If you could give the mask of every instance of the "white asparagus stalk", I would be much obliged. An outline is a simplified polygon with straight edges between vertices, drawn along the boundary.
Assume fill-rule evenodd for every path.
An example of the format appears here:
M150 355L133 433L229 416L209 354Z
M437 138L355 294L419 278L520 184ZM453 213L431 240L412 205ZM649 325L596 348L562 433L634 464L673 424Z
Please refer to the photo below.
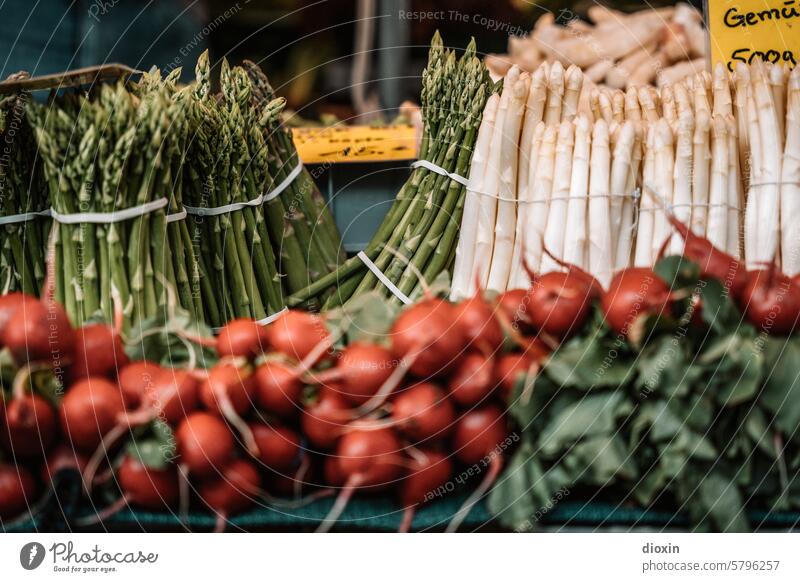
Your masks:
M784 272L791 277L800 273L800 223L798 219L800 215L800 68L795 68L790 75L789 79L786 126L786 143L783 155L781 199L781 223L782 267Z
M503 126L511 95L510 89L504 89L498 103L490 146L486 175L480 200L473 264L471 271L474 275L481 288L486 288L494 245L494 234L497 211L497 206L500 184L500 175L503 170L503 161L501 157L501 148L503 140Z
M627 195L626 188L631 168L634 143L635 139L635 129L633 121L626 121L621 126L615 140L611 165L610 182L609 218L612 255L612 268L616 263L616 252L619 237L622 226L623 206Z
M615 91L612 95L611 101L613 118L615 122L621 123L625 121L625 94L621 91Z
M707 232L709 193L709 176L711 159L710 138L710 129L711 120L709 115L704 112L699 112L696 119L693 141L692 168L692 197L691 228L697 234L705 236Z
M553 185L544 238L545 247L557 257L563 258L565 237L565 227L567 218L568 198L570 193L574 139L574 124L570 121L563 121L559 127L556 149ZM548 254L543 254L541 268L542 273L560 269L559 265Z
M546 106L544 117L545 123L550 124L558 124L561 119L562 103L564 95L565 86L564 81L564 69L560 62L556 61L551 67L548 82L548 90Z
M678 122L675 145L675 162L673 178L673 191L672 200L675 216L685 224L691 224L692 202L692 167L694 120L691 110L683 112ZM683 239L679 236L673 236L670 243L670 253L675 254L683 254Z
M748 150L749 144L747 95L750 81L749 67L743 63L737 63L733 78L735 90L734 100L735 106L735 114L738 126L739 157L741 170L744 171L745 167L741 164L746 164L748 159Z
M782 139L779 133L779 127L772 93L766 79L763 63L756 61L753 68L755 99L757 109L762 150L762 178L755 193L759 200L759 223L768 227L758 229L757 260L761 262L768 262L778 257L779 244L778 227L780 216L780 188Z
M653 189L657 196L667 204L672 203L674 177L674 142L672 129L666 119L660 119L656 125L655 142L655 182ZM672 229L668 222L666 215L663 211L656 211L654 218L652 256L656 258L666 239L671 237Z
M652 266L653 253L652 249L655 213L655 203L652 196L647 193L655 186L656 179L655 166L655 138L656 126L652 124L647 127L644 151L643 178L643 187L644 193L640 200L640 204L634 261L634 265L638 267L647 267Z
M676 127L678 116L673 87L668 85L661 88L660 91L662 114L663 118L667 120L672 128Z
M712 112L711 106L708 97L708 92L704 82L696 82L694 86L694 109L696 114L698 114L702 111L707 113L710 115Z
M682 83L677 83L674 87L674 96L677 111L676 114L679 117L688 113L694 115L695 110L693 101L690 96L685 85Z
M565 227L564 254L564 261L585 269L588 268L587 223L591 130L591 123L585 116L579 116L575 122L575 133L572 168L570 179L569 197Z
M584 74L586 79L594 83L599 83L603 81L614 65L613 61L606 59L601 59L585 70Z
M505 291L508 283L516 228L518 144L524 111L524 106L528 93L530 78L528 73L519 74L519 68L513 67L505 78L504 85L508 87L511 94L502 129L503 139L501 146L501 158L503 165L500 176L499 199L497 203L497 214L495 228L495 240L487 288L499 292Z
M521 192L528 186L529 168L531 160L531 148L533 144L533 137L539 122L543 120L545 106L547 98L547 84L546 69L543 65L536 69L531 78L525 109L519 147L517 192Z
M611 99L606 91L601 88L599 95L599 105L602 117L605 121L608 124L612 123L614 118L612 105L611 103Z
M572 121L577 114L578 110L580 96L583 84L583 73L579 67L572 65L567 69L565 76L565 89L562 110L562 121Z
M769 68L769 82L773 98L778 126L779 133L781 140L781 147L783 146L784 132L784 126L786 111L785 105L786 101L786 88L785 69L781 66L772 64Z
M496 92L489 97L485 106L470 167L470 176L465 199L459 239L457 244L450 298L454 301L471 296L475 290L475 278L473 271L476 238L481 204L481 193L487 180L487 167L497 110L500 98Z
M726 123L728 138L728 213L728 231L726 251L731 255L737 258L741 256L740 246L742 191L739 168L736 122L731 114L726 114L724 118Z
M642 116L639 104L637 91L633 88L628 88L625 93L624 102L625 114L625 118L634 121L642 121Z
M745 213L745 257L748 268L756 268L761 256L758 251L760 227L759 223L761 198L760 189L755 185L762 182L763 178L762 161L762 146L758 118L752 85L747 85L745 89L746 95L748 125L747 130L749 149L749 185Z
M634 71L642 64L648 62L651 58L651 52L655 47L655 45L649 45L634 52L624 58L615 65L608 73L606 77L606 83L609 87L617 89L623 89L628 86L628 81Z
M663 49L656 52L647 60L639 64L632 72L626 82L626 86L637 86L651 83L655 80L657 73L674 60L668 55L667 50Z
M527 287L530 283L527 273L522 264L523 254L522 242L526 240L526 231L530 213L535 210L530 203L533 193L533 184L536 177L536 169L538 162L540 149L546 127L543 121L536 126L532 140L530 158L528 162L528 179L526 183L518 180L518 201L516 230L511 262L511 271L509 279L509 288L514 289Z
M589 270L597 279L603 287L607 286L613 274L610 225L609 219L610 155L608 125L601 120L595 123L592 136L589 189Z
M598 87L592 87L590 94L590 106L594 120L602 119L603 115L600 106L599 99L600 95L600 91Z
M556 138L556 126L550 125L546 127L540 148L533 182L528 184L532 192L528 201L527 221L524 231L522 244L524 257L528 267L535 271L539 271L543 248L543 238L549 210L549 201L554 175L554 157Z
M713 113L717 115L721 115L725 116L733 114L733 107L730 89L729 76L724 64L720 62L715 65L713 80Z
M634 121L634 143L632 153L632 159L625 187L622 211L622 216L615 254L615 272L629 266L632 259L632 244L634 224L634 215L638 210L635 205L636 201L633 197L637 182L639 169L642 159L642 150L643 132L641 123Z
M660 87L667 84L674 84L694 74L703 69L706 65L706 58L699 58L691 61L682 61L664 69L657 74L656 79L656 84Z
M712 151L708 225L706 237L719 249L727 248L728 217L727 213L728 197L728 152L727 126L724 119L720 116L713 116L712 123L711 143Z
M649 122L656 122L660 117L651 93L650 92L647 87L642 86L637 89L638 98L645 119Z

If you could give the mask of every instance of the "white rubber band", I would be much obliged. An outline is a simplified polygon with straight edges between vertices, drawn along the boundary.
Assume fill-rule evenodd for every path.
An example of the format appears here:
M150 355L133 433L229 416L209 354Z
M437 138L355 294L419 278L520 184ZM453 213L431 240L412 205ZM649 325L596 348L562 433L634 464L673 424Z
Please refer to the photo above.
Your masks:
M176 222L185 219L188 213L185 208L180 211L176 213L167 215L166 218L166 222L169 223Z
M261 319L255 322L261 325L267 325L271 323L281 316L284 313L288 311L288 307L284 307L284 308L273 314Z
M413 302L395 285L387 278L367 255L364 251L360 251L357 255L358 257L367 267L381 282L387 288L403 303L407 305Z
M42 211L36 211L12 215L0 216L0 225L23 223L34 219L38 217L51 217L51 209L47 209Z
M217 207L202 207L184 206L184 210L189 214L195 216L216 216L240 210L247 207L257 207L277 197L298 177L303 169L302 163L298 162L294 169L274 188L269 192L260 194L259 196L251 200L244 202L239 202Z
M448 172L443 168L426 160L416 160L411 164L411 168L422 167L440 175L445 176L465 186L468 186L468 179L457 174Z
M107 213L92 212L68 214L62 214L53 209L50 210L52 218L57 222L64 224L76 224L85 223L108 224L124 221L144 215L166 207L170 201L165 197L141 205Z

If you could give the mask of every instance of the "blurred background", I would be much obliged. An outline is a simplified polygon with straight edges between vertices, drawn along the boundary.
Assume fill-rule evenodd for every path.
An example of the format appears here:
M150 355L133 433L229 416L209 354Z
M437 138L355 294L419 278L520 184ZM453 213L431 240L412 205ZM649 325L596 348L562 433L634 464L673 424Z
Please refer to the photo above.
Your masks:
M0 54L4 54L2 78L23 69L36 76L106 62L119 62L142 70L155 66L169 70L182 66L184 80L191 79L197 55L209 48L213 63L225 57L237 62L247 58L260 63L291 108L310 120L351 119L357 113L369 120L371 111L383 110L389 117L404 100L418 100L419 78L432 34L438 28L449 46L464 47L475 36L481 53L507 53L510 38L527 34L540 16L550 11L559 20L585 17L595 1L579 0L570 5L559 2L448 0L149 0L36 0L32 2L0 2ZM674 2L603 2L606 6L628 11Z

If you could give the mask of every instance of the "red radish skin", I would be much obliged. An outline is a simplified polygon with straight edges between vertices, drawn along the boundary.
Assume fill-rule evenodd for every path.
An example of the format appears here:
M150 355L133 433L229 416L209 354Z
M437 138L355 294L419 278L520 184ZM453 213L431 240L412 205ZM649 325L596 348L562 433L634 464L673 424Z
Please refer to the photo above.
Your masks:
M501 396L504 402L509 402L514 393L515 386L520 377L528 373L532 365L536 365L539 360L533 355L529 353L512 353L501 355L498 359L495 368L495 384L499 387Z
M266 361L257 368L255 374L255 397L258 407L264 411L286 418L290 418L296 416L299 410L303 387L303 383L297 373L285 363L278 361Z
M162 372L163 368L156 363L145 361L135 361L127 365L120 370L117 378L120 389L127 408L132 409L138 408L141 404L147 391L153 386L156 377Z
M240 415L244 414L251 406L255 383L252 368L248 366L239 367L229 362L223 362L213 367L206 378L202 383L200 389L200 399L207 410L227 416L223 411L225 400L229 401L234 412Z
M667 216L674 229L682 236L685 241L683 255L699 265L702 278L712 278L720 281L734 299L738 298L741 294L748 282L748 277L745 266L741 261L717 248L707 239L692 232L690 228L668 211Z
M0 518L14 518L28 510L35 501L37 487L34 478L27 469L9 464L0 464Z
M329 513L317 529L318 532L326 532L330 530L345 508L355 490L361 488L368 488L372 490L380 490L392 485L401 475L404 462L400 452L402 448L399 440L393 430L375 423L363 422L356 428L345 433L340 439L336 449L336 455L338 462L338 469L345 482L337 499Z
M57 475L65 471L73 471L82 474L87 466L89 459L85 454L75 450L66 444L60 443L53 448L47 456L45 462L42 467L42 478L44 483L48 484L52 484Z
M369 401L389 379L397 365L397 361L390 350L381 346L362 342L354 342L342 350L338 355L335 367L315 375L311 378L316 383L326 384L333 381L344 398L355 405L363 405Z
M268 328L268 340L272 349L289 357L301 361L305 360L321 342L330 342L330 334L325 325L324 321L321 317L298 310L289 310L276 319Z
M618 272L612 280L607 291L602 295L601 304L606 322L617 333L625 337L629 335L638 321L647 316L671 312L672 299L669 287L655 272L648 268L632 267Z
M324 451L332 449L336 444L341 436L344 428L354 417L354 413L349 404L338 392L330 388L323 388L315 401L306 407L301 416L301 424L302 432L312 446Z
M431 383L427 382L414 385L398 395L393 402L391 417L397 428L401 433L417 443L428 440L444 438L449 432L456 418L455 411L444 390Z
M502 346L504 339L503 332L494 309L491 305L484 300L478 290L473 297L463 301L456 305L454 310L459 329L465 334L467 345L474 347L488 354L492 354Z
M199 497L208 507L218 515L218 521L214 532L219 532L223 530L228 516L243 511L255 503L262 486L261 478L257 470L252 463L242 459L235 459L224 467L219 478L201 483L198 488Z
M176 425L188 414L197 408L199 400L199 383L196 377L190 371L170 368L162 368L150 386L145 391L143 406L152 416L160 419L172 426Z
M185 467L191 476L202 478L219 473L231 458L234 450L234 438L228 426L217 416L203 412L196 412L187 416L178 426L175 432L179 462Z
M278 473L286 473L296 465L301 453L301 438L297 432L287 427L273 426L262 423L251 423L250 428L258 447L259 453L257 460L267 468Z
M491 455L508 436L508 430L501 410L495 406L489 406L478 409L472 410L464 414L458 419L453 434L453 444L457 458L467 464L474 464L481 461L487 456Z
M472 352L465 355L456 366L450 377L448 385L450 396L456 404L465 407L473 406L483 401L491 396L496 386L493 370L494 366L494 359L477 352Z
M338 458L334 456L330 456L324 459L323 474L324 478L327 485L338 488L343 487L346 483L346 479L339 465Z
M223 327L216 339L216 351L221 358L231 356L252 359L269 349L269 330L252 319L241 318L230 321Z
M173 507L177 504L179 495L178 476L175 466L169 466L165 469L161 470L148 467L132 457L126 456L119 468L117 475L120 487L127 502L150 510L162 510Z
M464 348L464 332L460 327L454 305L439 299L427 299L412 306L401 313L392 326L391 331L392 353L399 359L407 358L410 362L408 365L410 372L420 377L428 377L447 372L460 356Z
M534 328L531 322L529 312L528 298L527 289L513 289L505 292L497 297L495 301L498 311L498 316L514 329L526 334L533 333Z
M114 377L118 370L122 369L129 362L125 353L121 337L109 326L104 324L92 324L76 330L75 351L72 368L70 368L71 376L74 380L91 376Z
M536 328L559 339L567 338L582 329L590 314L592 302L596 299L599 285L595 286L583 276L572 271L566 272L556 271L537 277L533 282L528 292L528 309L530 320Z
M62 306L56 302L38 300L40 301L23 301L22 305L11 317L7 323L3 338L4 344L10 351L16 363L20 365L32 362L48 362L55 368L59 368L72 361L75 347L75 333Z
M425 450L411 458L407 474L399 486L399 497L404 509L403 518L398 532L408 532L411 528L415 512L417 507L433 499L437 490L446 484L453 474L453 465L449 457L439 451Z
M58 430L56 415L50 403L42 397L35 394L25 394L10 401L7 405L5 413L5 425L1 429L0 439L5 450L14 457L27 458L44 456L54 441Z
M105 378L90 377L76 382L69 388L60 405L60 413L61 429L76 448L85 452L92 452L100 445L104 438L111 430L116 428L124 416L125 408L122 396L118 387Z
M9 321L22 307L24 303L34 303L38 302L38 298L19 292L14 292L0 296L0 342L3 342L4 335Z
M800 288L788 277L779 271L774 265L767 269L748 272L748 281L741 293L739 304L746 318L760 330L773 335L789 335L797 328L800 317Z

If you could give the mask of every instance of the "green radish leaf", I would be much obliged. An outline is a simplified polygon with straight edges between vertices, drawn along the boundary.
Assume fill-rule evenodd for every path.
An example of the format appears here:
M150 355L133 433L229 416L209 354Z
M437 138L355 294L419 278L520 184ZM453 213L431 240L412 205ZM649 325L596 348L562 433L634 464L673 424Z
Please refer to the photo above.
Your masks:
M699 265L682 256L674 255L663 258L656 263L653 269L656 274L673 289L684 289L693 287L697 284L700 274L700 270Z
M764 406L775 418L775 424L782 431L788 434L794 434L800 424L800 338L789 338L767 337L764 346L765 366L764 364L765 379L760 401Z
M152 469L163 470L176 458L176 441L171 428L165 423L159 420L152 423L145 435L133 438L127 445L126 450L129 455L139 460L143 465Z
M375 343L385 339L394 321L399 313L399 307L388 301L378 293L374 292L357 297L342 310L340 324L346 331L349 342L364 341Z
M582 441L576 445L569 455L569 459L577 463L570 465L574 472L583 473L590 483L599 486L605 486L615 478L630 480L636 476L637 472L633 463L632 457L621 438L615 435L597 435Z
M731 471L725 469L718 464L706 471L700 482L696 499L699 505L699 513L703 511L715 530L725 532L738 532L749 531L750 527L744 509L744 503L740 492L734 480L730 475Z
M213 338L210 328L203 324L193 321L190 313L180 308L175 308L173 316L161 311L158 316L144 321L136 329L138 335L130 339L125 345L125 352L131 360L144 360L153 361L165 366L179 367L193 360L198 367L210 368L218 359L213 349L200 345L182 336Z
M743 325L749 325L742 321L741 315L732 300L729 294L720 281L713 279L702 280L700 287L700 297L702 302L701 313L703 321L710 326L716 334L729 334L737 331Z
M556 384L586 390L599 387L616 387L624 385L633 378L633 362L627 356L627 351L624 347L602 339L577 337L560 347L545 360L544 371Z

